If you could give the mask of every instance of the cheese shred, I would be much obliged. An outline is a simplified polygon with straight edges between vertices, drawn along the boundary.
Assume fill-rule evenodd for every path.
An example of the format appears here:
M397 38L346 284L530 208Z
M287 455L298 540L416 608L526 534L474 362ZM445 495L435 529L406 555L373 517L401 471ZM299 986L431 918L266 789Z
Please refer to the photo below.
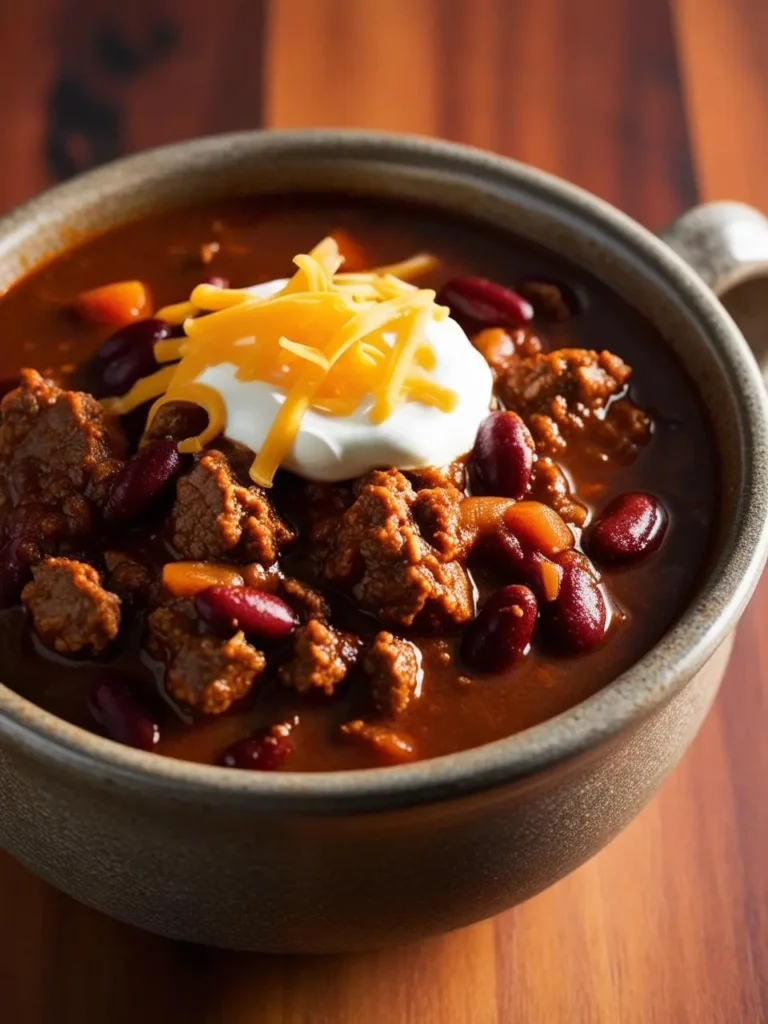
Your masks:
M203 407L209 418L204 432L178 443L181 452L198 452L226 430L226 405L219 391L198 379L211 365L234 364L237 379L266 381L284 392L286 396L250 469L253 482L268 488L295 440L306 412L311 409L328 416L349 416L367 400L371 422L383 423L402 402L415 401L449 412L454 409L459 397L429 376L437 360L425 333L429 320L443 320L449 311L435 304L435 292L404 280L432 270L437 260L426 253L367 273L339 273L343 260L335 239L327 236L308 253L294 257L295 272L280 291L266 298L247 291L201 284L193 290L188 301L161 309L157 315L175 325L183 325L185 336L156 342L154 355L161 368L139 381L123 396L104 400L105 407L120 416L153 399L147 422L147 432L160 407L172 402L190 402Z

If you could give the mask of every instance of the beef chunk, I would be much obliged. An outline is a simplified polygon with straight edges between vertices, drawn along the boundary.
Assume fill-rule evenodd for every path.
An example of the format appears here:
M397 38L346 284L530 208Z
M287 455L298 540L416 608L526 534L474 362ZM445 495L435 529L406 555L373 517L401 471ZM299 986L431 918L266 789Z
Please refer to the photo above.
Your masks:
M432 545L422 534L412 512L417 496L407 479L397 470L373 472L359 481L355 503L334 522L333 529L325 528L316 548L321 564L321 572L326 581L349 588L361 606L379 616L383 622L409 627L418 619L419 624L431 628L466 622L472 617L473 605L469 579L461 562L450 557L458 547L458 540L452 536L444 508L438 513L438 505L427 498L418 510L422 520L432 517L435 524L434 537L444 550Z
M306 622L310 619L325 621L330 617L330 610L327 602L321 593L300 580L289 577L279 579L277 592L296 612L302 621Z
M383 725L367 723L362 720L355 720L344 724L339 728L342 738L367 746L378 759L386 764L396 764L406 762L414 759L416 755L412 740L402 732Z
M565 521L580 527L584 525L587 517L587 508L573 496L568 479L557 464L547 457L541 457L534 464L530 488L532 498L552 507Z
M203 408L192 403L176 401L167 403L159 408L152 421L146 435L148 440L156 440L166 438L171 438L179 441L199 435L206 427L208 419L207 414Z
M421 661L419 652L415 645L406 640L398 638L387 632L379 632L365 657L363 667L366 674L370 679L372 695L377 708L386 716L395 716L404 712L412 700L417 696L421 678Z
M279 674L283 683L301 693L316 689L330 695L338 684L344 680L349 670L357 660L358 650L354 637L350 634L339 632L317 619L312 619L298 629L294 637L293 657L279 668Z
M107 569L107 582L109 589L118 595L124 603L129 604L145 601L151 592L152 584L152 575L148 569L122 552L114 551L105 551L104 558Z
M19 505L9 513L5 526L6 536L14 543L19 559L28 565L35 565L46 555L65 553L72 542L88 535L92 521L90 502L81 495L73 493L55 506L33 501Z
M255 679L264 671L265 661L263 653L252 647L240 632L226 640L199 632L191 602L176 601L155 609L148 618L149 648L152 655L166 663L165 684L170 695L179 702L201 710L207 714L218 714L227 710L233 702L245 696L251 689Z
M89 394L62 390L50 381L44 380L35 370L22 370L20 386L5 397L0 408L3 423L0 427L0 471L7 482L13 501L33 499L53 504L74 493L84 494L98 503L105 499L109 483L121 466L121 442L115 424L106 418L100 404Z
M276 561L281 548L295 538L293 532L279 517L264 491L253 486L241 486L234 477L226 456L217 450L210 450L201 455L192 471L178 481L176 499L172 514L174 546L182 557L198 560L215 560L236 554L243 560L270 566Z
M72 653L87 649L98 653L117 635L120 623L120 599L102 587L97 571L86 563L63 558L47 558L33 570L33 581L27 584L22 593L22 600L31 613L35 629L43 641L59 652Z
M631 417L614 409L619 403L610 401L621 394L631 375L631 368L617 356L607 351L598 352L582 349L562 349L554 352L510 360L496 382L502 401L526 421L541 454L556 454L566 448L570 437L587 432L596 454L607 449L612 453L623 437L627 451L645 442L650 434L650 419L628 400L622 400L634 411Z
M437 467L433 466L425 467L408 471L406 475L416 490L420 490L425 488L454 487L460 490L464 490L466 483L466 465L464 459L459 459L445 466Z
M417 492L412 507L412 515L424 539L446 560L465 560L471 545L470 539L461 528L460 507L464 494L455 487L447 486L421 490Z

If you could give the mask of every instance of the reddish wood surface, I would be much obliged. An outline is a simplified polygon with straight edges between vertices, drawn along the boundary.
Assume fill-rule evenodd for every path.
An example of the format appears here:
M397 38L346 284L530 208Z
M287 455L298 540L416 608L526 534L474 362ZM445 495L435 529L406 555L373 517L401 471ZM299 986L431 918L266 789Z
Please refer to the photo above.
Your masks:
M130 5L104 0L30 0L0 5L0 70L5 148L0 169L0 207L9 207L60 177L128 150L209 131L264 125L362 125L448 136L512 155L577 181L656 228L699 198L740 198L768 208L768 7L763 0L395 0L382 4L349 0L134 0ZM768 1019L768 748L768 644L763 622L768 611L768 585L762 584L744 619L722 695L689 756L638 820L603 853L551 890L492 921L406 949L317 960L236 955L176 945L110 921L51 890L6 856L0 856L0 1018L10 1023L157 1021L464 1024L560 1024L680 1022L754 1024Z

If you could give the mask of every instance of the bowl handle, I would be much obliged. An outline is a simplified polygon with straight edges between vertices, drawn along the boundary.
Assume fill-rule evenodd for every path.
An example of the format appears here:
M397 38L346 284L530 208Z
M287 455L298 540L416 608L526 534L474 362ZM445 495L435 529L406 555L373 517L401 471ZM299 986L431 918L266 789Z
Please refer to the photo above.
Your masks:
M714 202L693 208L671 224L661 235L665 242L689 263L724 302L744 333L768 382L768 218L752 207L736 202Z

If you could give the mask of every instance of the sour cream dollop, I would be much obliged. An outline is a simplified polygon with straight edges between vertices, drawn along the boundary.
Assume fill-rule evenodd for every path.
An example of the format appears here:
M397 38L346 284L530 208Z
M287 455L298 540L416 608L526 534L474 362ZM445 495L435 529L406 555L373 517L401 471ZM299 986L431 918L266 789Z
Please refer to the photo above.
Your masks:
M436 382L457 393L458 402L450 413L414 400L403 401L383 423L372 423L369 417L373 399L365 398L350 416L335 416L308 409L282 465L307 480L333 483L357 477L375 468L392 467L403 469L445 465L472 449L479 424L487 417L492 395L492 376L489 366L456 321L450 318L429 321L424 332L435 353L435 365L430 374ZM218 391L226 407L226 437L258 452L268 434L286 394L267 382L237 380L237 367L230 362L207 367L196 379ZM279 279L248 288L251 293L266 298L284 287L288 279ZM395 334L384 334L384 339L392 345Z

